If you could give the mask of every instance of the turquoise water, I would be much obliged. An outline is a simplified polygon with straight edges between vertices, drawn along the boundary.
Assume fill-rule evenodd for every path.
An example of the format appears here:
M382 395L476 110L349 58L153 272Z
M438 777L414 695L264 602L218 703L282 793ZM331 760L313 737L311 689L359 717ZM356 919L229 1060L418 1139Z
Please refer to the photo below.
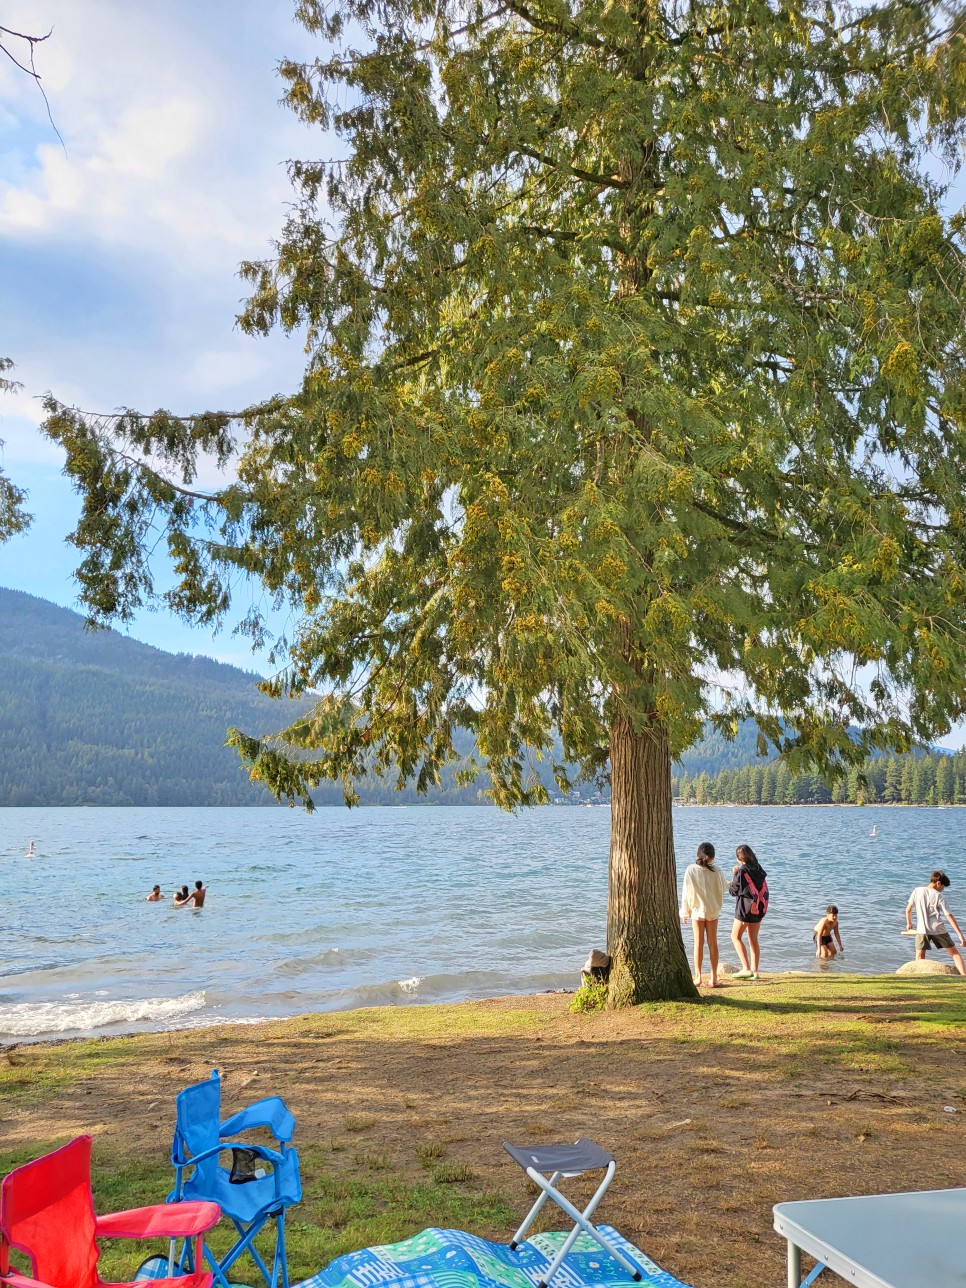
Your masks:
M486 807L321 809L314 816L283 809L7 809L0 812L0 893L6 913L0 939L0 1041L177 1027L371 1005L447 1001L575 986L586 952L605 943L609 808L549 807L510 816ZM771 909L762 931L763 970L817 970L810 929L829 901L839 904L846 956L830 969L892 971L912 954L911 941L899 937L907 894L938 865L951 875L950 905L966 927L966 812L960 809L688 807L674 811L680 877L700 840L713 840L729 873L735 844L751 843L769 874ZM198 911L172 908L170 891L201 878L210 885L206 907ZM144 896L156 881L169 897L165 904L144 903ZM724 960L732 960L726 906L721 935ZM32 838L38 857L24 858Z

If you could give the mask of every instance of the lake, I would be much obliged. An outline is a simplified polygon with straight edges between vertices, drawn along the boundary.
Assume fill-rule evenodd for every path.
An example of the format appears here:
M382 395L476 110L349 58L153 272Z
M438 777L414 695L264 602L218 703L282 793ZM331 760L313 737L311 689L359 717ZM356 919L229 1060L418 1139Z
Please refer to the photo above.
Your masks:
M609 807L547 807L509 816L491 807L321 808L313 815L285 809L7 809L0 811L0 893L6 912L0 945L0 1042L200 1025L373 1005L439 1002L575 987L588 950L605 945ZM950 905L966 926L966 868L958 865L966 834L966 810L882 807L708 807L674 809L679 880L699 841L712 840L729 875L736 843L751 843L768 873L772 904L762 932L762 969L890 972L912 956L912 941L899 937L908 892L939 865L951 875ZM817 964L810 929L829 902L838 903L846 954L840 964ZM173 909L171 891L198 878L210 885L205 908ZM721 921L722 960L735 960L729 941L729 901ZM156 881L168 896L164 904L145 903L144 897ZM23 857L34 839L37 858Z

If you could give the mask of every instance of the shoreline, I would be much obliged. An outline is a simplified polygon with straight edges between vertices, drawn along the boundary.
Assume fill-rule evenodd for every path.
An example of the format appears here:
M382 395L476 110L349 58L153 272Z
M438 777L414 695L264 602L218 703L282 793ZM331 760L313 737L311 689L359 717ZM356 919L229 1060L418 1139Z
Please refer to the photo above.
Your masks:
M190 1023L160 1027L103 1028L60 1035L21 1035L0 1038L0 1057L13 1050L159 1037L170 1035L207 1034L213 1030L246 1031L256 1040L261 1027L315 1020L319 1021L336 1016L350 1017L417 1010L464 1008L479 1006L537 1004L548 998L571 999L577 990L577 985L534 992L502 993L484 997L467 997L446 1001L412 999L404 1002L303 1011L291 1015L213 1018ZM827 966L804 970L761 971L759 981L736 980L730 971L720 971L725 991L793 980L828 982L841 980L882 981L914 978L925 979L953 979L945 974L913 976L900 976L897 972L865 972L831 969ZM709 989L703 988L699 996L702 1001L712 1001ZM694 1005L689 1001L665 1005Z
M734 801L697 802L674 797L671 804L681 808L733 808L796 809L804 808L885 809L911 809L934 810L966 808L966 801L930 805L924 802L881 801L865 802L802 801L779 803L744 802ZM290 807L274 801L229 805L199 804L186 805L96 804L50 805L46 804L14 805L0 802L0 810L46 813L64 810L82 810L151 811L179 813L187 809L218 812L242 809L289 811ZM363 802L350 808L342 804L317 804L314 813L329 810L341 813L362 810L405 810L465 808L472 809L498 809L491 801L426 800L414 802ZM525 807L527 811L551 809L611 808L611 800L595 801L588 800L566 801L550 801ZM4 857L24 857L19 854Z

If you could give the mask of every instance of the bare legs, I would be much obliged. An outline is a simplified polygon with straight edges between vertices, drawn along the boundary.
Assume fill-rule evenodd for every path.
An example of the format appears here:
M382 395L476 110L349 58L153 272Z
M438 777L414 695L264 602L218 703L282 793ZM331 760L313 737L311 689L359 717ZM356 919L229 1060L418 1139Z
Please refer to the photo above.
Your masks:
M757 974L760 956L759 939L760 923L746 923L736 919L733 923L733 927L731 937L732 943L740 960L743 972ZM748 940L747 949L743 939L746 931Z
M718 919L705 921L706 928L712 987L717 987L718 981L717 976L719 959L717 935Z
M748 923L747 925L752 972L757 974L759 966L760 955L759 940L760 923Z
M717 977L718 966L717 919L709 920L694 918L693 923L694 955L694 981L699 987L702 983L702 971L705 944L707 946L711 977L711 987L716 987L718 982Z
M693 977L695 985L700 987L702 983L702 972L705 938L705 921L694 917L692 924L693 934L693 962L694 966Z
M961 975L966 975L966 966L958 949L950 946L947 950L952 958L956 971ZM926 959L926 950L917 948L916 953L916 959L921 961Z

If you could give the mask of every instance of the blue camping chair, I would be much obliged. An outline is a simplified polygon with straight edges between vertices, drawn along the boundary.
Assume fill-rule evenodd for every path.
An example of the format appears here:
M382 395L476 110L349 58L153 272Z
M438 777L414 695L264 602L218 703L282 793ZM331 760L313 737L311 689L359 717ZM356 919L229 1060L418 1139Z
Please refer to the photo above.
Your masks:
M172 1148L172 1162L176 1169L176 1184L167 1201L206 1199L216 1202L235 1227L239 1237L219 1262L205 1243L202 1247L218 1288L230 1288L227 1272L239 1256L249 1252L269 1288L289 1288L284 1227L285 1210L302 1199L297 1150L290 1145L296 1120L279 1097L265 1098L221 1122L221 1079L215 1068L209 1080L186 1088L177 1096L176 1125ZM275 1249L271 1273L253 1241L267 1222L274 1219L276 1227ZM254 1128L269 1128L281 1148L277 1150L237 1139L240 1134ZM193 1270L191 1249L186 1243L181 1259L182 1269ZM231 1168L220 1166L218 1160L221 1153L231 1152Z

